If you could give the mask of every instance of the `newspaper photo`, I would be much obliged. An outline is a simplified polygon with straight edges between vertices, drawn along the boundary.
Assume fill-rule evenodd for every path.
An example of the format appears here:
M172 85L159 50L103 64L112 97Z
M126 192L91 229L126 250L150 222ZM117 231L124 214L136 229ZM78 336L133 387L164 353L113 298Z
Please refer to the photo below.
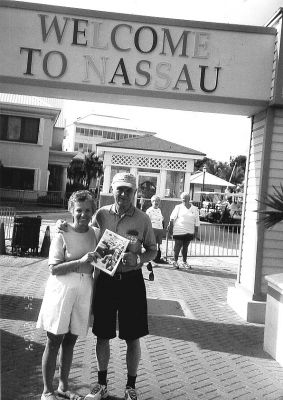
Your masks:
M126 250L129 243L129 240L112 231L106 229L97 246L95 250L101 258L98 258L96 262L93 262L93 266L94 266L105 272L110 275L113 276L118 266L121 259L122 255Z

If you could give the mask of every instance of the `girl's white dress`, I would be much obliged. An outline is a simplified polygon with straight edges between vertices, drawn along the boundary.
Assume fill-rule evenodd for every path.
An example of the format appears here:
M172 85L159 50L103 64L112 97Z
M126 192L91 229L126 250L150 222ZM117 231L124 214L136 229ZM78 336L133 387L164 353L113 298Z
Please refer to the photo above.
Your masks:
M94 284L93 274L89 273L83 273L71 272L63 275L50 275L48 279L42 304L37 323L37 328L42 328L47 331L57 335L69 332L75 335L80 335L85 336L88 330L91 306ZM95 250L99 229L90 227L88 231L84 233L78 233L69 227L68 231L56 235L52 241L50 247L48 264L52 265L67 261L79 259L87 253Z

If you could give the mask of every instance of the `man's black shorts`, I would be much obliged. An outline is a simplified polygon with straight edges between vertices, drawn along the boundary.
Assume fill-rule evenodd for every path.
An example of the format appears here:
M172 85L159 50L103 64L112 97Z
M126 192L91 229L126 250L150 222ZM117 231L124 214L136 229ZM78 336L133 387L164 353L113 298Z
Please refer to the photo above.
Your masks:
M122 274L122 279L120 280L110 276L103 272L100 273L97 279L95 293L94 291L93 312L94 315L93 332L97 337L104 339L110 339L116 337L116 318L118 314L119 338L126 340L132 340L137 339L148 334L147 304L145 284L141 270L131 272Z

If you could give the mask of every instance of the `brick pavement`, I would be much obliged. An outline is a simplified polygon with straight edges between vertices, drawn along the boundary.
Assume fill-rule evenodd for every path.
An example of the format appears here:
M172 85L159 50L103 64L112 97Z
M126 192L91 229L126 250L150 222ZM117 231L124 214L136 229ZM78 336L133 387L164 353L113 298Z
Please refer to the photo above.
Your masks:
M236 276L236 259L228 258L196 258L192 260L193 268L189 270L173 270L168 264L155 267L155 282L146 281L147 291L149 299L149 316L150 334L142 340L142 356L137 383L140 400L167 400L171 399L190 400L201 399L208 400L219 399L223 400L238 399L248 400L255 399L276 400L283 399L283 368L262 350L264 329L262 325L246 323L226 305L227 287L234 284ZM42 389L41 366L41 358L45 343L45 332L34 329L41 302L48 273L46 259L31 257L16 257L8 255L0 256L1 286L2 372L2 400L39 400ZM96 368L94 348L95 340L90 330L88 336L77 341L69 385L83 395L87 393L91 383L96 380ZM110 399L122 399L126 375L125 364L126 347L123 341L116 339L112 341L112 352L109 374ZM148 272L145 267L143 276L148 277Z

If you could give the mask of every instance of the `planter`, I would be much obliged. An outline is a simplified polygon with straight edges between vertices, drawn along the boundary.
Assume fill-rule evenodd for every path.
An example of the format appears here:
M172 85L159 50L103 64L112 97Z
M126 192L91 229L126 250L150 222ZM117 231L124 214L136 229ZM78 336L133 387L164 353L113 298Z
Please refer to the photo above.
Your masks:
M277 274L266 276L266 279L268 283L267 297L266 308L265 325L264 336L264 350L268 353L283 367L283 273L281 274Z

